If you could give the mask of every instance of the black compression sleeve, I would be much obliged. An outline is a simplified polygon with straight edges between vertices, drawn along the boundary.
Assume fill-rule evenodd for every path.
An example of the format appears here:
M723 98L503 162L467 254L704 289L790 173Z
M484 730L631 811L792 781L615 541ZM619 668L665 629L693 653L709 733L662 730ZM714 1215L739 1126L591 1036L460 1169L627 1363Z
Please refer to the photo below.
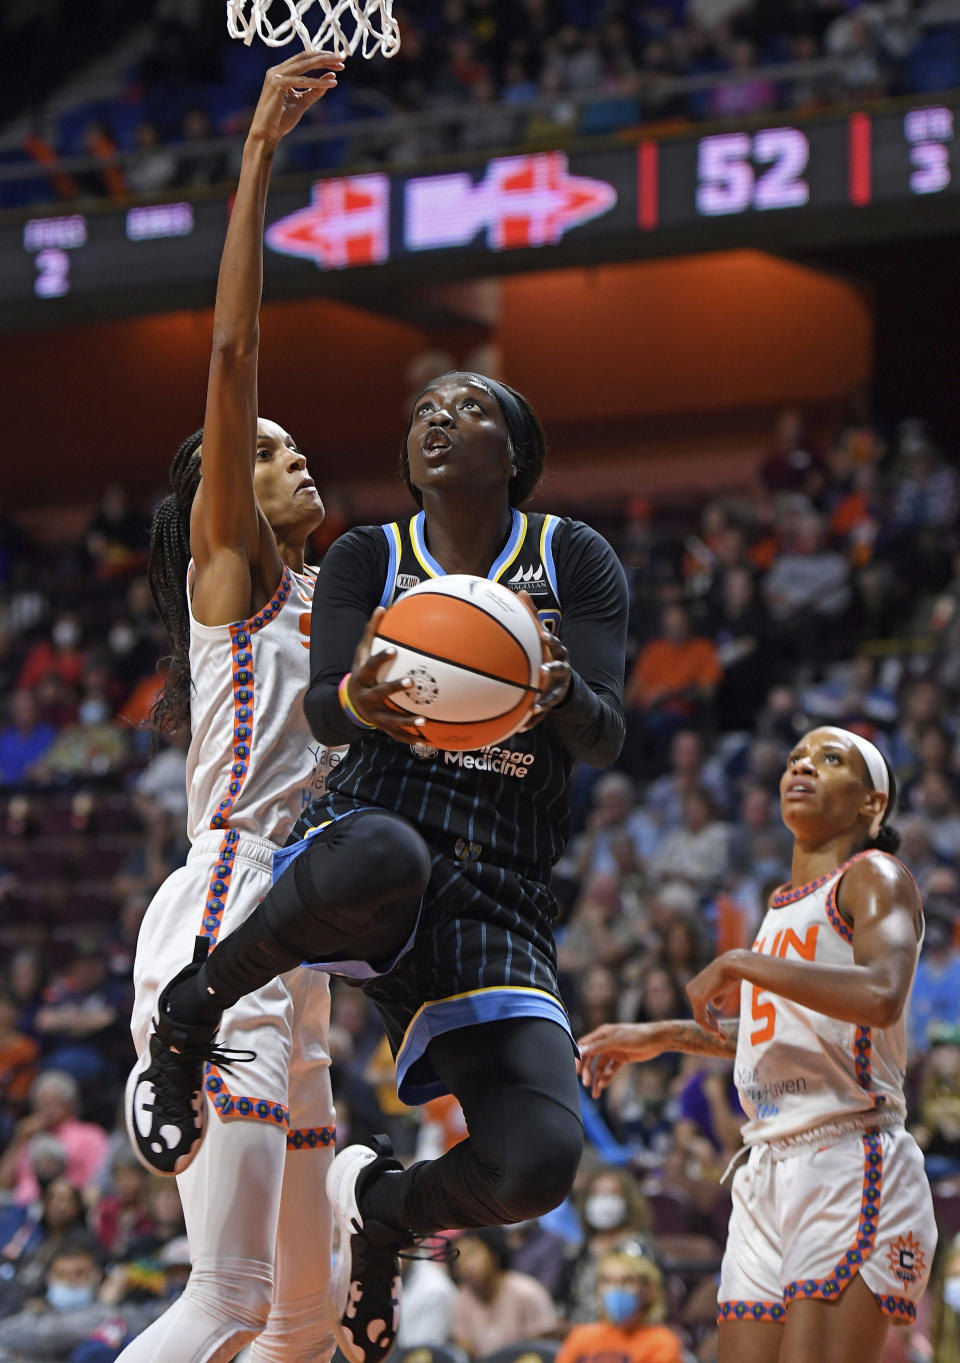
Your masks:
M623 700L628 599L625 574L611 546L595 531L580 521L566 521L557 529L554 551L562 613L561 637L568 651L573 677L568 697L543 722L551 724L575 757L595 767L608 766L621 752L625 731Z
M337 689L341 679L352 667L355 650L371 615L380 602L385 583L389 555L386 540L379 527L360 527L344 534L330 548L322 563L317 579L312 607L310 657L311 680L304 699L304 710L313 735L321 742L332 746L352 742L365 731L345 714L340 704Z

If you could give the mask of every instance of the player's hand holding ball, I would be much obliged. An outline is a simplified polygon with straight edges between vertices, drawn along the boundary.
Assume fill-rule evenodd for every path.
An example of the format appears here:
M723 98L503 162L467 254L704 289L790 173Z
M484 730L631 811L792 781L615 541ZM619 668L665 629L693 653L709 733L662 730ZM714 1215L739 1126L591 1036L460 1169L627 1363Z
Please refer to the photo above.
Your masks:
M342 685L347 693L343 698L362 723L380 729L396 740L410 745L423 739L419 731L424 722L422 718L411 719L386 704L388 697L413 685L408 677L382 682L379 675L396 654L395 648L373 650L380 623L386 613L385 608L378 608L370 618L355 653L351 672Z
M544 626L537 615L532 600L527 592L521 591L518 596L527 606L537 621L543 653L543 663L540 669L540 696L530 712L530 716L520 731L525 732L541 721L549 711L565 699L571 686L572 677L567 650L558 637Z
M333 55L310 52L302 52L267 70L262 91L247 136L247 144L260 144L271 150L298 124L304 113L337 83L337 72L344 69L344 59ZM321 69L321 74L308 74Z

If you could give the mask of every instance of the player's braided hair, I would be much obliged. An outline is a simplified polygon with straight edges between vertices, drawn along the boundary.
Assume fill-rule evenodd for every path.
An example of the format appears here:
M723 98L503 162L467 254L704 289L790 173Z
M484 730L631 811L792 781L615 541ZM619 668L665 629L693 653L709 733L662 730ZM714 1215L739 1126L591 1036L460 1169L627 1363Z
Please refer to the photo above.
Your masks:
M170 638L172 650L162 690L151 713L152 725L158 734L174 734L190 723L189 615L185 586L190 554L190 514L201 476L200 446L203 434L202 427L184 440L172 460L169 479L171 491L158 505L153 516L147 574L153 600Z
M480 374L466 371L450 371L431 382L436 383L448 378L464 379L491 392L498 402L503 412L507 428L507 447L516 471L508 484L509 505L518 507L528 498L540 480L546 461L547 445L544 431L533 407L525 397L507 384L490 379ZM422 495L410 480L407 441L417 402L422 394L418 394L412 406L410 422L402 442L400 454L400 473L415 501L422 507Z
M887 821L896 810L898 794L896 780L892 770L884 757L884 762L887 768L889 788L886 807L877 834L866 841L865 848L878 850L894 855L898 852L901 842L901 833Z

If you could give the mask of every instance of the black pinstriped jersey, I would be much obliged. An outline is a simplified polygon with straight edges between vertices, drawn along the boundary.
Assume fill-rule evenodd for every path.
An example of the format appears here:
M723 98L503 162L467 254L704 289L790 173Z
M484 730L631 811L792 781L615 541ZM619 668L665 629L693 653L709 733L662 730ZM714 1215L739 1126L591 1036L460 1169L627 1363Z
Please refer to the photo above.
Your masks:
M349 751L328 779L326 812L358 803L388 808L406 816L436 848L459 861L484 861L539 878L559 858L569 829L568 779L574 755L599 766L615 759L623 739L622 691L627 603L624 574L610 546L589 526L563 518L513 509L510 534L486 576L514 590L526 589L546 626L559 634L568 648L574 678L568 698L537 726L498 745L467 753L440 752L422 744L407 746L378 731L360 731L342 711L336 691L371 612L420 582L445 573L428 549L424 512L389 525L359 528L347 533L330 550L320 570L315 592L311 636L311 683L305 704L313 732L324 743L350 742Z

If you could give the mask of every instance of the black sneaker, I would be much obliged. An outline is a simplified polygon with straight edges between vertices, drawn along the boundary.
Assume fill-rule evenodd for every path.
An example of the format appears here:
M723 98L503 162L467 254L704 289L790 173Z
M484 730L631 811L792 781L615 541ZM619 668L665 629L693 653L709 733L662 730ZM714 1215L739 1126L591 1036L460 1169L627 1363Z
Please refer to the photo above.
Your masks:
M214 1045L218 1025L190 1026L176 1022L169 1012L169 996L176 985L198 973L208 952L208 940L199 938L193 961L169 982L158 999L158 1014L146 1050L129 1075L125 1091L125 1123L134 1152L142 1165L151 1172L168 1177L184 1172L200 1149L207 1121L207 1105L202 1092L204 1063L210 1062L229 1069L229 1063L254 1059L255 1052L226 1050Z
M401 1235L392 1240L388 1227L365 1227L358 1206L358 1183L361 1188L375 1172L402 1171L402 1165L392 1157L392 1147L386 1137L376 1137L373 1147L351 1144L336 1156L326 1176L326 1192L339 1229L339 1249L330 1283L333 1329L337 1344L349 1363L381 1363L394 1346L399 1323L401 1285L398 1251L412 1239Z

